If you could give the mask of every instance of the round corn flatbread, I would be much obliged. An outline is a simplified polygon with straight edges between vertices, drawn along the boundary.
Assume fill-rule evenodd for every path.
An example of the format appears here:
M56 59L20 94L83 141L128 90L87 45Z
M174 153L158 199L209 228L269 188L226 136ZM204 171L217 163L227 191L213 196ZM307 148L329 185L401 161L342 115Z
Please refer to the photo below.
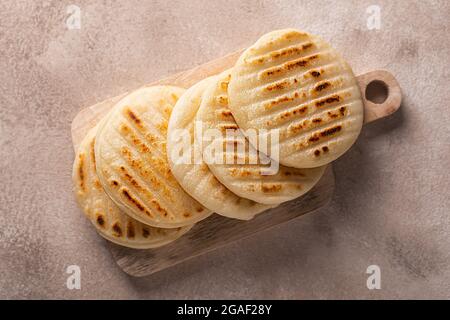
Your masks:
M201 122L202 134L196 133L196 137L202 136L202 152L204 160L216 178L230 190L238 196L260 203L272 205L291 200L302 195L311 189L318 181L325 170L325 166L309 169L302 169L279 166L278 170L272 172L273 174L267 175L269 164L265 164L261 161L255 161L251 160L252 153L258 155L258 159L263 155L255 150L248 142L240 131L228 107L227 89L230 78L230 69L219 75L207 88L203 95L201 104L197 114L196 119ZM207 129L213 129L220 134L209 140ZM219 149L212 152L212 145L220 146ZM222 160L223 164L215 160L216 159ZM231 132L235 136L226 135ZM211 157L207 155L215 153Z
M173 107L185 90L181 88L168 86L154 86L139 89L120 100L100 126L96 136L95 150L97 174L105 191L111 198L126 214L144 223L155 227L166 228L174 228L191 225L209 216L212 212L188 195L177 182L169 167L166 154L166 137L168 121Z
M273 206L264 205L238 196L229 190L221 183L217 180L203 160L200 148L194 137L194 120L202 99L202 96L208 84L215 82L215 77L211 77L203 80L189 89L180 97L173 110L169 120L167 149L169 164L174 175L185 191L202 204L209 209L223 216L245 220L253 218L257 214ZM186 150L181 148L188 146Z
M88 133L80 145L74 161L73 172L73 179L75 192L78 203L83 210L86 216L92 223L99 234L108 240L117 244L127 247L139 249L144 249L160 247L177 239L187 232L192 226L169 229L156 228L145 225L123 213L108 196L104 191L100 183L96 172L94 148L95 138L97 127L93 127Z
M363 105L359 88L352 70L339 54L327 43L319 37L292 29L286 29L268 33L262 37L242 54L233 69L228 91L229 97L229 106L238 125L243 129L279 129L280 163L289 166L299 168L308 168L322 166L336 159L349 149L359 135L363 122Z

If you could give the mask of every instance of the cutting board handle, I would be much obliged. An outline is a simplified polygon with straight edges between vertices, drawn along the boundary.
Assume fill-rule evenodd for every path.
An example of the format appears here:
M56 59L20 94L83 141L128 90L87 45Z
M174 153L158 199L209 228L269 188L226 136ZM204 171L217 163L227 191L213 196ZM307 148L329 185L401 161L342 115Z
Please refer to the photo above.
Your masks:
M376 70L357 76L357 80L360 88L364 106L364 123L366 124L375 120L386 117L398 110L401 104L402 96L401 89L395 77L389 72L385 70ZM374 98L377 94L380 98L384 94L387 98L381 102L376 102Z

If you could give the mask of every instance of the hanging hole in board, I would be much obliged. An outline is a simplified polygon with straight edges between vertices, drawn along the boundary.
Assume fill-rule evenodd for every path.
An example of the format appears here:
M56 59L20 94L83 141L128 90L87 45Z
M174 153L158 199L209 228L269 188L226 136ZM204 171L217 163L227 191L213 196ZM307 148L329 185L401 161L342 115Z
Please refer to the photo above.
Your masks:
M381 104L385 102L389 94L389 90L385 82L384 82L380 80L372 80L367 86L365 91L365 95L366 99L376 104Z

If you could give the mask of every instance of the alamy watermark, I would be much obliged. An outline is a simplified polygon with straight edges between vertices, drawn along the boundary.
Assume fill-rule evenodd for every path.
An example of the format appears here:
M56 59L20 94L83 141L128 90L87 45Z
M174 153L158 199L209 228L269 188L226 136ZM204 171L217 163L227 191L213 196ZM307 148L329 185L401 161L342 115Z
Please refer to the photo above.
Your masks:
M367 278L366 285L369 290L372 290L377 289L377 290L381 289L381 270L379 266L377 265L371 265L367 267L366 272L366 273L371 275Z
M66 14L68 14L68 16L65 22L66 26L69 30L81 29L81 8L76 5L70 4L72 5L67 6L66 9Z
M368 14L367 21L366 25L367 25L368 30L379 30L381 27L381 9L379 5L369 5L371 6L367 7L366 12Z
M79 266L77 265L71 265L67 267L66 272L66 273L70 275L67 277L66 283L66 287L70 290L75 290L73 289L80 290L81 288L81 270Z

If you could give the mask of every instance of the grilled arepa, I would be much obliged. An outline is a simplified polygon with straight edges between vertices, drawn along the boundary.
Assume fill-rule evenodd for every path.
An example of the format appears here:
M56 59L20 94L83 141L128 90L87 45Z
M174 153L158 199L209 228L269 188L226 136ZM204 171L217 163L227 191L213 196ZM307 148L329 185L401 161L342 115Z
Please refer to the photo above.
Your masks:
M196 118L202 125L202 153L204 159L214 176L231 191L241 197L265 204L278 204L293 199L302 195L312 188L324 172L325 166L309 169L300 169L281 166L275 174L267 175L269 165L259 161L254 161L251 157L256 154L259 159L263 155L258 153L248 142L239 129L228 107L228 100L227 89L230 78L230 69L222 73L208 86L203 95L201 104L197 114ZM208 129L214 129L221 134L213 139L206 139ZM207 160L208 149L214 149L214 159ZM210 148L214 145L220 148ZM196 132L196 137L200 136Z
M191 228L190 226L168 229L156 228L145 225L123 213L108 196L104 191L100 183L96 172L94 148L95 138L97 127L93 127L88 133L80 145L74 161L73 172L73 179L76 196L79 204L87 217L95 227L99 234L110 241L123 246L140 249L153 248L167 244L175 240L185 233Z
M308 168L321 166L334 160L343 154L357 139L363 123L363 106L359 88L352 70L338 53L327 43L319 37L292 29L273 31L263 36L242 54L233 69L229 89L229 106L238 125L243 129L279 129L280 164L298 168Z
M178 99L185 90L181 88L168 86L155 86L142 88L126 96L115 105L110 113L100 126L96 136L95 150L97 173L104 189L111 198L124 212L137 220L154 227L173 228L190 225L209 216L211 212L187 194L178 183L172 174L166 156L166 137L168 121L173 107Z
M170 117L168 128L168 133L167 150L169 163L173 174L184 189L188 193L206 207L211 210L221 215L232 218L243 219L250 219L255 215L271 207L238 196L229 190L221 183L217 180L203 160L202 157L200 147L194 138L194 122L196 114L200 105L203 93L208 84L215 81L214 76L203 80L186 91L180 98L176 104ZM186 150L180 150L184 142L190 147ZM188 152L187 156L181 152Z

